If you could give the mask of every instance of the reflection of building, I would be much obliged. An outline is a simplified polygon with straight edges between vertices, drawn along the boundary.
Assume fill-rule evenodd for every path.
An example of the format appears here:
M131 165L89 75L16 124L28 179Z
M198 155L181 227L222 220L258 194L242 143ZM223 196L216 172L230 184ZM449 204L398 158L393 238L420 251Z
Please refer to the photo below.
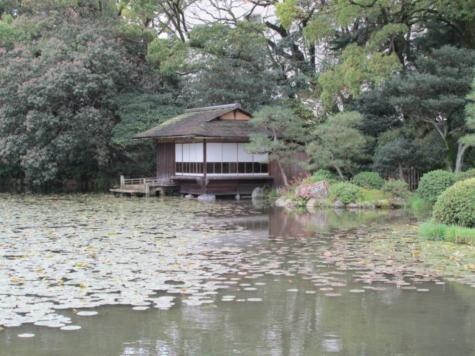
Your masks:
M287 237L304 236L309 237L314 236L316 230L324 230L328 228L329 222L328 211L321 210L315 213L299 213L289 212L288 210L275 208L270 215L270 223L269 230L270 236L289 236Z
M248 231L252 232L253 237L266 238L269 236L270 215L266 213L264 214L229 217L211 217L207 219L207 224L220 224L224 223L231 226L241 227Z

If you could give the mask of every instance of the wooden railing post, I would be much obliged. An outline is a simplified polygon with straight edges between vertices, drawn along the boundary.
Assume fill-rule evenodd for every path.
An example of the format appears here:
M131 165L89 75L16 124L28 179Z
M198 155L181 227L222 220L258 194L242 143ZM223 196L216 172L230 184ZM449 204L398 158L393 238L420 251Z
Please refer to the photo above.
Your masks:
M125 179L123 175L120 175L120 188L124 188L125 184Z

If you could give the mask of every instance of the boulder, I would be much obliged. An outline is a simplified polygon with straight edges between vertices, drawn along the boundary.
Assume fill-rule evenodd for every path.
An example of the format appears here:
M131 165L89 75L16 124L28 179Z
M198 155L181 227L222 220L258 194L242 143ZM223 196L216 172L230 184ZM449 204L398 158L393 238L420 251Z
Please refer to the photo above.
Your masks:
M327 181L321 181L314 183L304 183L298 186L296 192L297 196L306 199L317 199L321 200L327 198L329 194L329 186Z
M199 201L212 202L216 200L216 196L213 194L202 194L197 197L197 198Z
M256 187L252 192L251 198L254 200L255 199L263 199L265 198L264 189L260 187Z
M337 208L345 208L345 204L342 201L338 200L336 202L335 200L334 207Z
M280 196L274 203L274 205L277 207L291 208L295 206L294 202L290 199L284 196Z
M312 198L308 200L306 204L306 208L309 212L313 213L317 210L315 208L318 204L318 200L314 198Z

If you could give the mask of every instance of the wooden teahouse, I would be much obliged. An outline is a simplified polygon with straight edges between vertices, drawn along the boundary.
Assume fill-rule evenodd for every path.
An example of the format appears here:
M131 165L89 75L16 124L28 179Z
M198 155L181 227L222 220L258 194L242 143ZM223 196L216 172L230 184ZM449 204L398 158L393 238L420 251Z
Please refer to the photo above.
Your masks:
M138 139L149 139L154 140L156 149L156 178L139 178L143 181L121 179L121 189L125 190L129 186L143 184L153 189L152 193L170 186L176 187L181 194L199 195L203 194L226 195L250 195L255 188L279 184L280 176L274 164L268 160L268 154L257 154L248 152L246 148L250 134L258 130L249 122L251 115L238 104L225 105L197 108L187 110L182 114L168 120L160 125L134 136Z

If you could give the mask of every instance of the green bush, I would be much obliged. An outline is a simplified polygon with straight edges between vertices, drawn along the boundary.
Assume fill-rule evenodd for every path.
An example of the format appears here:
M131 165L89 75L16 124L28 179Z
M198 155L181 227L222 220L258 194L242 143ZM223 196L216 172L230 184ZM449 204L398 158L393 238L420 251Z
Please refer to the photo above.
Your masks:
M381 189L384 183L384 181L377 172L361 172L354 176L352 180L352 183L364 188L377 189Z
M438 241L438 240L456 243L463 244L475 245L475 229L471 228L462 227L455 225L438 224L432 222L428 222L421 225L419 229L419 234L423 237L429 240L433 240Z
M423 199L431 203L435 203L439 195L443 192L455 182L455 178L453 173L448 171L442 170L434 170L423 175L421 179L417 190L417 194Z
M441 194L434 206L433 215L434 220L439 223L450 224L466 227L475 227L475 178L468 179L458 182Z
M340 182L330 186L330 198L335 201L339 200L340 201L345 204L353 203L357 201L361 198L362 194L361 188L351 183L347 182Z
M323 169L320 169L313 173L312 177L311 175L311 180L314 182L322 181L324 180L329 181L333 181L337 180L336 175L331 172L327 170Z
M464 180L472 178L475 178L475 168L473 168L466 171L457 173L455 175L455 180L458 181Z
M389 180L384 183L384 184L381 189L385 192L392 194L392 195L397 197L404 198L408 196L409 194L409 187L407 183L405 181L401 180Z

